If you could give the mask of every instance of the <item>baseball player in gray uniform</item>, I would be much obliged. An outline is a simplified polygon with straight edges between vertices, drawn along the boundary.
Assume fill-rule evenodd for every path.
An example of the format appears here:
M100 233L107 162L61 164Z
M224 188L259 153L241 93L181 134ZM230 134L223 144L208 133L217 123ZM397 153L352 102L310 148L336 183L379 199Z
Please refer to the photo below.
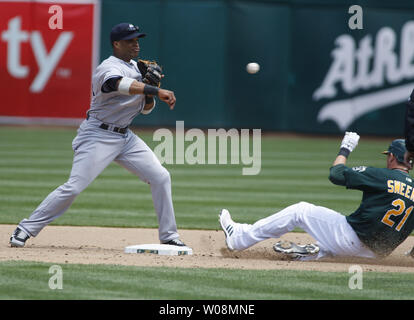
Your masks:
M154 206L157 214L159 226L159 239L162 244L185 246L183 242L179 240L172 201L170 174L161 164L151 149L127 127L138 114L149 114L155 106L154 96L168 104L170 109L174 108L176 101L175 94L171 91L159 88L159 83L163 75L153 70L145 74L141 73L134 58L138 58L139 50L139 44L138 39L146 36L135 26L128 23L122 23L113 27L110 36L113 49L113 54L99 65L93 75L92 82L93 95L90 108L87 113L87 117L80 126L77 135L72 143L74 154L72 170L68 181L49 194L27 219L22 220L10 238L10 244L14 247L23 247L27 239L34 237L46 226L61 215L69 208L76 197L113 161L119 164L150 185Z

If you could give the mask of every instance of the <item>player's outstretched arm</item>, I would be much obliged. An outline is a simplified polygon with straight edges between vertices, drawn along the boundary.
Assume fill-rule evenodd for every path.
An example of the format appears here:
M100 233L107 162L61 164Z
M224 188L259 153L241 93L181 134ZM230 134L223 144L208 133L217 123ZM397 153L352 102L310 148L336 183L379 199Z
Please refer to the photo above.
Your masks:
M346 164L347 159L350 154L355 148L358 144L360 137L357 133L353 132L345 132L345 134L343 140L342 140L339 152L333 164L333 166L340 164Z
M336 158L333 163L332 167L330 169L330 173L329 180L333 183L339 185L345 185L345 178L343 174L348 157L350 153L354 150L358 143L360 137L357 133L351 132L346 132L344 137L341 143L340 149Z
M142 82L137 81L137 80L124 77L118 81L118 91L122 94L130 95L137 94L143 94L153 96L157 96L163 101L168 104L171 110L174 108L176 101L175 95L173 91L168 90L149 85Z

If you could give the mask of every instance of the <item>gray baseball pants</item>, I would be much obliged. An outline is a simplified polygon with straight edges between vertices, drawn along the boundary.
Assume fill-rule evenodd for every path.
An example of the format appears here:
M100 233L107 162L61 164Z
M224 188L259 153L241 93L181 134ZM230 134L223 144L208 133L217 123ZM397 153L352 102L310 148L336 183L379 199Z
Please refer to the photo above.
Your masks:
M142 180L150 184L154 206L157 213L159 228L159 238L162 243L179 237L176 224L172 200L170 174L161 164L151 149L136 135L130 129L124 134L98 128L102 122L92 117L82 123L75 138L72 143L74 154L72 170L68 181L50 193L31 215L28 219L23 219L18 226L34 237L47 225L64 213L71 205L74 200L113 160L137 176Z

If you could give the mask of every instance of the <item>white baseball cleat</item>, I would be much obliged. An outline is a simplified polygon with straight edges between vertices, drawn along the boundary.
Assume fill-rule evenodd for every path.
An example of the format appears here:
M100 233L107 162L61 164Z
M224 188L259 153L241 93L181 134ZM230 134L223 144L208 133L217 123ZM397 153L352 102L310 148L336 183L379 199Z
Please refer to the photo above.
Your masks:
M286 241L288 242L278 241L273 247L274 251L288 255L290 258L294 259L299 260L306 257L316 257L316 256L319 252L319 247L315 244L298 245L297 243Z
M226 240L226 244L229 250L233 251L234 249L235 251L234 246L232 243L232 236L234 235L235 227L235 223L231 218L229 211L226 209L222 209L221 213L219 215L219 220L221 227L223 230L225 234Z
M30 237L26 232L21 229L17 227L15 231L13 233L11 237L9 242L12 248L13 247L24 247L25 243Z

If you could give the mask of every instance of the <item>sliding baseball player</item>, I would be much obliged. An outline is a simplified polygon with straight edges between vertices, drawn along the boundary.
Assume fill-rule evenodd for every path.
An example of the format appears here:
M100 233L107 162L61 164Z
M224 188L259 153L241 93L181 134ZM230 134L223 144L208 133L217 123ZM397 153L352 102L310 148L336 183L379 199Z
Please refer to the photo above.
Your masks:
M405 146L405 141L401 139L394 140L386 152L386 168L360 167L350 168L346 166L347 158L357 145L359 140L359 135L348 131L342 141L339 153L330 169L330 181L335 184L362 191L363 195L361 203L358 209L347 217L333 210L304 202L297 203L251 225L235 223L232 219L228 210L223 209L219 217L220 224L225 234L227 247L231 250L244 250L263 240L271 238L278 238L297 227L301 228L316 239L316 244L299 245L291 242L277 242L274 246L274 251L286 254L295 259L302 260L318 259L331 256L348 256L370 258L383 257L388 255L410 235L414 228L414 183L409 174L410 167L404 162Z

